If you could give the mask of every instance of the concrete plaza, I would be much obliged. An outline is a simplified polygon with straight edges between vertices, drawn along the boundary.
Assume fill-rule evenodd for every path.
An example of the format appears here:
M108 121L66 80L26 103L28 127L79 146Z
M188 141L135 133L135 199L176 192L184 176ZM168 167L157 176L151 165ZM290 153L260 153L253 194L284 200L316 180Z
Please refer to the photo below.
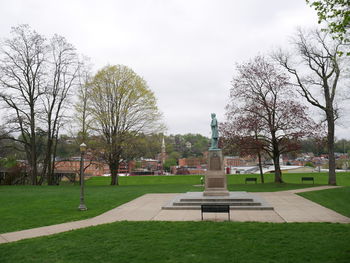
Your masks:
M17 241L23 239L49 235L86 227L126 220L129 221L201 221L201 210L163 210L160 208L179 194L147 194L95 217L89 219L30 229L15 232L0 234L0 243L5 243ZM320 222L343 223L350 223L350 218L344 216L309 200L295 194L302 192L335 188L331 186L322 186L303 189L292 190L276 192L261 192L253 194L260 196L273 206L275 210L231 210L231 221L249 222L266 222L281 223L288 222ZM205 220L220 221L227 220L227 214L211 213L207 213L203 215Z

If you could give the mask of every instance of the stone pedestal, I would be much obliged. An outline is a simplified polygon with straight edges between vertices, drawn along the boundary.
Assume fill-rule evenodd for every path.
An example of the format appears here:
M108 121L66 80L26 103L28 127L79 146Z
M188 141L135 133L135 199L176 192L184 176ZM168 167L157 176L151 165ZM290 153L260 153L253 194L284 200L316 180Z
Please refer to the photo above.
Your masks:
M207 171L205 177L205 190L203 194L205 196L228 196L229 194L227 187L227 178L225 174L224 169L223 157L221 149L209 149L208 158L208 164Z

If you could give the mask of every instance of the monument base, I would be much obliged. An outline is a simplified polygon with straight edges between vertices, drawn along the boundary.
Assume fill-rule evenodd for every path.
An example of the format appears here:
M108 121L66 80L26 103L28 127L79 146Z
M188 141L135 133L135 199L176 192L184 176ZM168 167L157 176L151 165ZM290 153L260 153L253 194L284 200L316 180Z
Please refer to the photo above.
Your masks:
M204 196L228 196L229 194L227 187L227 178L224 172L223 156L221 149L209 149L208 158L208 169L205 176L205 190L203 193Z
M222 171L208 171L206 175L205 176L205 189L203 193L204 196L227 196L229 195L229 191L227 189L227 180L226 175L223 174Z
M210 189L212 190L205 191L203 192L203 196L229 196L229 192L227 190L223 189Z

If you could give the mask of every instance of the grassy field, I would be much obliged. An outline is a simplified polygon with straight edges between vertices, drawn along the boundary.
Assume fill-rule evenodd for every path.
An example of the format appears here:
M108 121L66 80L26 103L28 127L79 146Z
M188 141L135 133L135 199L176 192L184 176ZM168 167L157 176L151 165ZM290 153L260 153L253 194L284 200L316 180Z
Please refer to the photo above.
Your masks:
M301 193L299 195L304 197L310 200L320 204L333 210L348 217L350 217L350 187L343 187L345 188L327 189L329 190L316 191Z
M293 223L283 224L261 223L213 222L117 222L109 224L72 231L51 236L20 241L18 242L0 245L1 263L8 263L13 262L20 263L41 262L45 263L60 262L70 263L87 262L150 262L154 263L163 262L169 263L174 262L191 263L222 262L328 262L346 263L350 261L350 225L317 223L305 223L301 224Z
M79 186L7 186L0 187L0 233L8 232L60 223L89 218L95 216L136 198L146 193L157 193L180 192L199 190L191 185L163 184L161 185L128 185L117 187L113 187L108 185L102 186L87 185L85 193L85 202L88 210L83 212L78 210L80 191Z
M86 182L85 200L88 210L83 212L77 210L79 203L79 185L46 186L0 186L0 233L9 232L88 218L95 216L127 202L147 193L177 193L191 191L202 191L204 187L196 187L200 182L200 176L146 176L120 177L120 186L109 186L110 181L110 177L96 177L92 178ZM287 190L314 186L309 184L301 184L300 181L302 174L284 174L284 180L288 183L282 184L277 184L271 183L273 181L273 175L265 175L267 183L263 184L259 183L244 184L244 177L251 177L257 175L228 175L228 187L230 191L248 191L250 192ZM350 185L350 174L338 174L338 182L344 185ZM327 181L327 176L324 174L313 174L316 184L320 184Z
M243 174L227 175L228 185L229 191L238 191L261 192L269 192L304 188L322 185L327 185L328 181L328 174L324 173L287 173L283 175L284 184L274 184L274 174L264 174L265 184L261 184L260 175L254 174ZM199 185L202 175L178 175L174 176L137 176L121 177L119 178L121 186L130 185L178 185L188 186ZM87 183L87 185L107 185L111 182L109 177L92 177ZM337 179L338 185L345 186L350 186L350 173L337 173ZM310 176L314 177L315 184L305 183L301 183L301 178L305 176ZM252 177L258 178L258 184L252 183L245 184L245 178ZM202 191L204 188L198 188L194 191Z
M199 184L201 175L178 175L176 176L138 176L120 177L120 185L129 185L162 184ZM283 174L283 179L285 183L290 184L301 184L301 177L306 176L312 176L315 180L315 184L328 184L328 173L287 173ZM229 185L245 184L245 178L250 177L256 177L261 184L260 175L256 174L236 174L234 175L227 175ZM350 172L342 173L337 173L337 184L344 186L350 186ZM95 177L93 181L90 182L94 185L105 185L110 183L110 177ZM264 177L266 183L274 183L274 174L265 174Z

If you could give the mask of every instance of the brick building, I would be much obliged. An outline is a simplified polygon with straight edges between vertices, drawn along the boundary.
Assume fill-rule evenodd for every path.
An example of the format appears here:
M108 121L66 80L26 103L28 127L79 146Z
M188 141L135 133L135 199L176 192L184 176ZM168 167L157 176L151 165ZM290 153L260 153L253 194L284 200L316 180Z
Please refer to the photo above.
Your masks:
M102 176L106 174L110 174L111 173L108 164L100 161L94 161L85 159L84 161L85 173L88 176ZM59 161L55 162L55 172L69 172L76 173L78 174L80 170L80 160L73 160L75 159L71 160ZM132 167L132 165L128 163L124 162L121 162L120 164L118 173L123 174L125 173L129 173Z
M178 160L178 163L180 167L196 167L200 166L205 165L207 164L207 160L204 158L182 158Z

